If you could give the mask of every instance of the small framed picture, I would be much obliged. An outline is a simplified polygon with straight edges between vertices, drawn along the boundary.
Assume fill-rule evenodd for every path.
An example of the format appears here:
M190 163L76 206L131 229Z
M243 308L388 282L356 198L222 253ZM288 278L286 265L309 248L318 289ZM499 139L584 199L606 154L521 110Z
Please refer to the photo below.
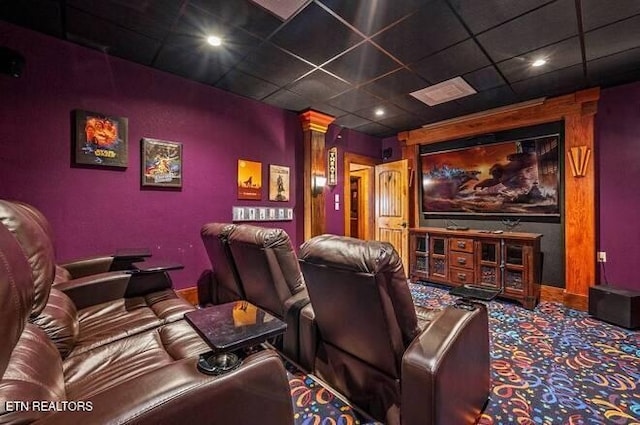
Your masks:
M284 208L280 208L279 210L278 208L278 218L280 219L284 219L285 217L285 210Z
M142 186L169 187L178 188L182 188L182 144L180 143L147 138L143 138L141 142L141 172Z
M276 218L276 209L274 208L269 208L269 220L270 218L272 220Z
M269 200L272 201L284 202L289 201L290 195L290 167L275 165L269 165Z
M259 220L266 220L266 208L259 208L258 212L258 216Z
M128 164L128 120L124 117L111 116L100 113L81 110L74 110L74 147L73 160L74 164L104 167L111 167L126 168Z
M250 221L254 221L256 218L256 209L254 208L249 208L248 211L248 218Z

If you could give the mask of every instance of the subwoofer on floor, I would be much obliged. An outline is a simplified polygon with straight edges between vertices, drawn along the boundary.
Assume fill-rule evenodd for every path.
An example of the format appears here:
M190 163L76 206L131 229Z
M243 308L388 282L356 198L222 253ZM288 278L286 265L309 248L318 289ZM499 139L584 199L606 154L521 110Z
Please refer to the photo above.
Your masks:
M640 291L629 290L605 285L599 285L589 288L589 314L598 319L623 327L630 329L636 329L640 327Z

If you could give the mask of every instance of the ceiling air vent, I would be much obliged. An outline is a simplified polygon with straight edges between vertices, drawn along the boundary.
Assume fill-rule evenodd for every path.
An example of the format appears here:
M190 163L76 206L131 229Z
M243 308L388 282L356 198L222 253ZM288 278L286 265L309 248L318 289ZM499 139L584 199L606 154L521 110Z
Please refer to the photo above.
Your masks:
M253 2L279 17L283 20L286 20L290 17L308 1L306 0L252 0Z
M436 84L411 93L410 94L417 99L430 106L433 106L453 100L468 96L477 93L462 77L457 77L452 79Z

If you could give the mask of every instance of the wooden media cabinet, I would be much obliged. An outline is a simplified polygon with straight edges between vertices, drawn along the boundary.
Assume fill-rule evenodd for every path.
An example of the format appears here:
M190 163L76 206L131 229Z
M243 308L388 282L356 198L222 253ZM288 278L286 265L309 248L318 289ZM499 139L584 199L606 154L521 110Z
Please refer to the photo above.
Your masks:
M539 300L540 294L541 261L540 240L543 235L532 233L506 232L501 233L477 230L450 230L443 228L424 227L410 229L409 276L412 282L424 281L456 286L470 284L500 291L499 296L520 302L526 309L533 309Z

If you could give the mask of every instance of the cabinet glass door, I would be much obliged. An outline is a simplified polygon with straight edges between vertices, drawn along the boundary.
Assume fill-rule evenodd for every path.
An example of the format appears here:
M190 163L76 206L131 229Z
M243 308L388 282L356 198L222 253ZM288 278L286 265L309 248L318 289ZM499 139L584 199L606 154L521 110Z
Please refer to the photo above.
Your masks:
M444 237L430 236L430 259L429 270L430 278L437 280L447 280L447 239Z
M505 245L504 252L505 269L504 282L505 292L515 294L522 294L525 290L525 248L523 244L508 243Z
M500 288L500 241L483 241L480 242L479 262L479 272L478 283L483 286L494 288Z

